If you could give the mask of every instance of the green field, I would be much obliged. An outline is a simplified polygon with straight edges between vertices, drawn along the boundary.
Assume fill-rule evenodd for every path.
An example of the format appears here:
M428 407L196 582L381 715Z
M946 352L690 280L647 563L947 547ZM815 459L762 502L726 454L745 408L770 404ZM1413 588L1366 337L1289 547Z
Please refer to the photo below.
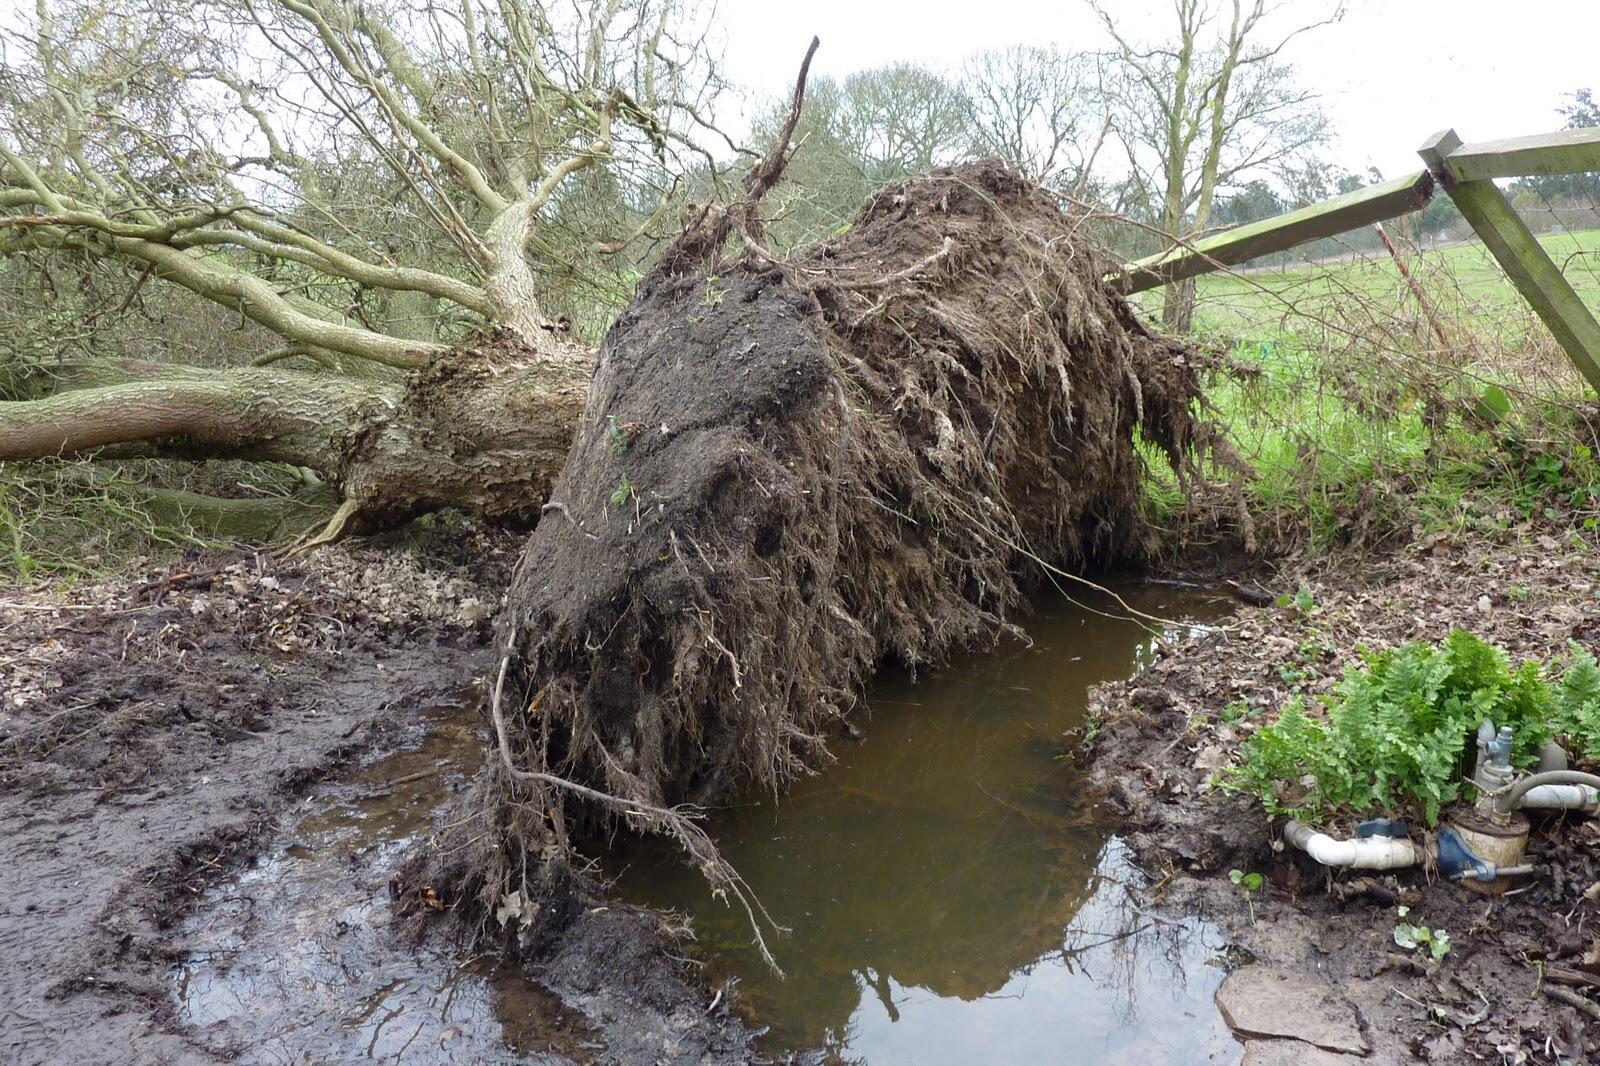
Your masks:
M1195 338L1258 372L1244 381L1217 377L1208 392L1231 439L1257 471L1247 499L1269 536L1317 542L1385 537L1485 523L1503 527L1538 512L1593 526L1600 473L1591 451L1571 436L1572 408L1587 393L1565 356L1481 244L1474 241L1407 258L1449 342L1444 345L1386 254L1295 267L1203 276L1197 283ZM1580 294L1600 309L1600 229L1549 236L1542 242ZM1158 316L1161 291L1141 294L1145 309ZM1511 408L1503 414L1484 397L1501 389Z
M1296 328L1295 318L1354 298L1395 313L1415 314L1414 303L1392 259L1379 252L1340 262L1311 264L1285 269L1242 270L1234 274L1210 274L1198 280L1196 328L1203 333L1258 334L1264 325L1274 330L1287 312L1290 316L1289 329ZM1407 257L1407 264L1443 315L1462 319L1464 324L1495 333L1532 315L1485 247L1475 240ZM1600 307L1600 229L1549 234L1540 241L1578 293L1594 307ZM1159 306L1159 293L1146 294L1147 306Z

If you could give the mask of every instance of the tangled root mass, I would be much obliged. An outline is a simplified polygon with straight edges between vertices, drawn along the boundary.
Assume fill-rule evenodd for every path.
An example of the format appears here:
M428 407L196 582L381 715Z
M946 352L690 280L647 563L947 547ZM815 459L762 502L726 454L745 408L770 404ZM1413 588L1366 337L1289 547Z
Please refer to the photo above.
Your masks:
M1139 558L1150 546L1138 437L1156 446L1189 485L1216 436L1195 413L1201 401L1194 351L1148 331L1102 282L1104 271L1052 194L991 161L937 170L873 195L847 232L782 264L755 250L735 263L684 273L680 258L648 277L606 339L571 454L515 576L497 639L507 658L499 707L506 757L475 786L489 824L472 827L477 844L452 851L457 885L493 910L512 890L533 896L567 852L569 831L603 809L526 774L551 774L651 808L712 803L748 788L774 790L827 762L829 733L858 707L867 678L885 660L918 667L1001 638L1048 565L1066 570ZM695 860L724 888L728 874L697 853Z

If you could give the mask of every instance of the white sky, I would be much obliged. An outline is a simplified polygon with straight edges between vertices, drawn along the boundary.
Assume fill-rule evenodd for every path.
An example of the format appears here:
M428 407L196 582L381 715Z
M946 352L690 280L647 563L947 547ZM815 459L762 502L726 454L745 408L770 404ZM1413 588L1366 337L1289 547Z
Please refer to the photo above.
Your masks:
M1389 178L1421 166L1414 151L1433 132L1452 125L1466 142L1551 131L1562 125L1554 110L1564 93L1588 86L1600 94L1600 0L1354 0L1345 21L1296 40L1286 53L1307 86L1321 93L1338 137L1331 154L1347 168L1360 171L1375 165ZM1109 46L1109 40L1083 0L958 0L719 0L717 20L725 37L725 71L732 81L765 96L787 93L811 34L823 41L812 71L837 76L903 60L949 69L974 51L1016 43L1055 44L1066 50L1087 51ZM1120 17L1123 35L1144 40L1171 23L1171 0L1105 0Z

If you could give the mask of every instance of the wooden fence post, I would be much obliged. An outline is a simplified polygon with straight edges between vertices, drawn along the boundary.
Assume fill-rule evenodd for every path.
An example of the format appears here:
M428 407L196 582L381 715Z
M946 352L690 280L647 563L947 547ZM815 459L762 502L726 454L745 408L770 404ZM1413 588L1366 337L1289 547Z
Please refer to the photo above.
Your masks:
M1450 170L1450 155L1463 144L1453 129L1437 133L1419 149L1419 154L1524 298L1540 316L1590 386L1600 393L1600 325L1544 250L1522 219L1490 179L1459 180Z

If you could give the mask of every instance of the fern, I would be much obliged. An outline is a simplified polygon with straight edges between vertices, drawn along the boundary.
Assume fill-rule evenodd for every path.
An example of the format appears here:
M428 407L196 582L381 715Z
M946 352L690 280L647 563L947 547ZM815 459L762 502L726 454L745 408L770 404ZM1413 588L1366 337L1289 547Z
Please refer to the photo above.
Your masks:
M1243 763L1221 777L1221 787L1256 795L1273 812L1322 819L1338 814L1405 813L1435 825L1441 808L1464 794L1469 741L1484 718L1514 730L1513 762L1521 767L1533 764L1539 747L1557 730L1576 736L1579 724L1591 730L1586 736L1600 749L1600 663L1575 658L1558 694L1538 663L1529 662L1512 671L1503 651L1460 629L1438 644L1413 642L1388 651L1363 655L1363 664L1348 669L1333 694L1323 700L1325 716L1313 719L1299 699L1286 705L1278 718L1243 742Z
M1571 659L1557 691L1558 704L1557 729L1568 737L1570 744L1588 760L1600 760L1600 667L1594 655L1574 641L1571 645Z

